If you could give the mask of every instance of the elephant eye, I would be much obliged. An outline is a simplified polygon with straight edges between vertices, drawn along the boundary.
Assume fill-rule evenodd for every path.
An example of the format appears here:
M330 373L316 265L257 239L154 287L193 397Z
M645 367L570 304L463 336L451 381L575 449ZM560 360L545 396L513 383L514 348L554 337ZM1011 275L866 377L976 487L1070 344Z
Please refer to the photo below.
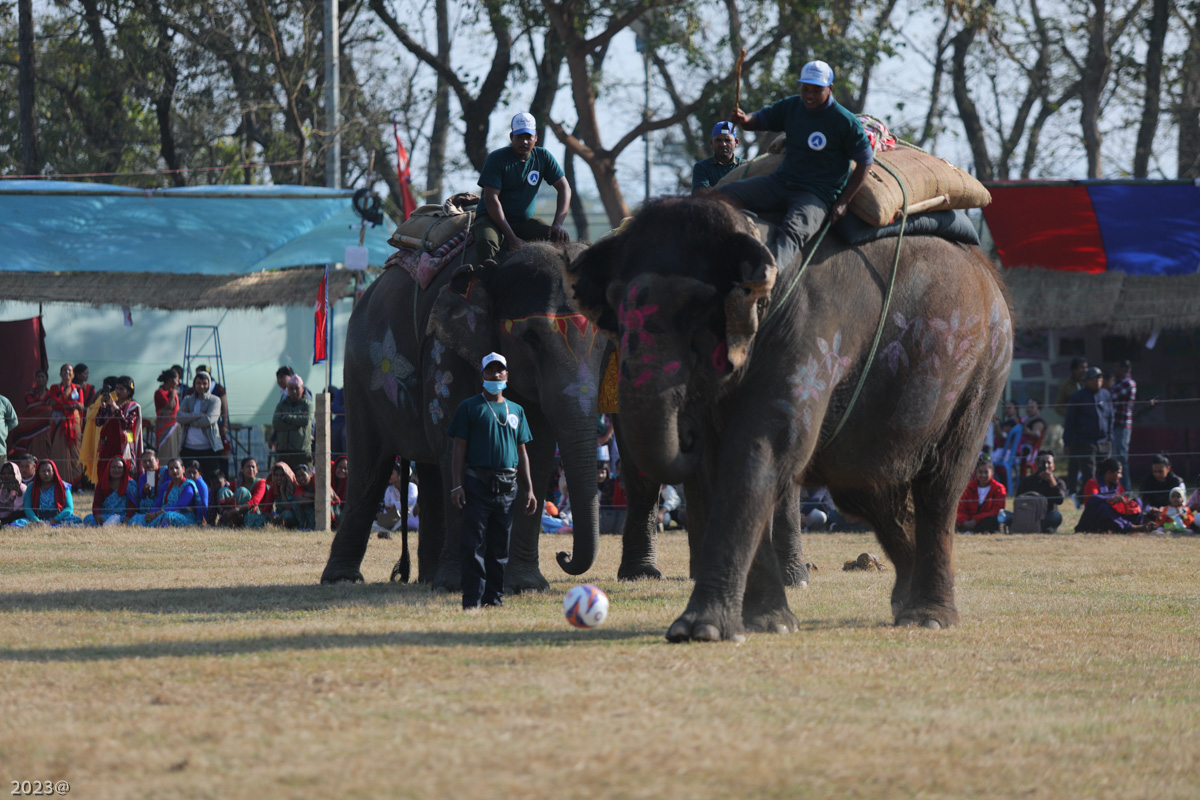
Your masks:
M542 346L541 340L535 332L528 329L521 334L521 340L536 351L540 350Z

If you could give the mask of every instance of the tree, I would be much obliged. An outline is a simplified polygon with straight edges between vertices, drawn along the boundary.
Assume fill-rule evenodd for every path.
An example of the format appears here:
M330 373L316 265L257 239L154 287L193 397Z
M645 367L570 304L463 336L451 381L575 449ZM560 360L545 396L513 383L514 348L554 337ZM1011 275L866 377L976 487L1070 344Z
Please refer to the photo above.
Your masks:
M1200 24L1198 16L1200 12L1200 3L1192 2L1186 6L1187 14L1182 8L1176 16L1188 32L1187 46L1182 59L1180 95L1176 114L1178 127L1178 178L1183 179L1200 179Z
M1172 4L1171 0L1152 0L1152 9L1148 27L1148 43L1145 68L1145 97L1135 150L1133 172L1135 178L1148 178L1150 159L1153 153L1153 144L1159 121L1161 102L1161 91L1165 41Z

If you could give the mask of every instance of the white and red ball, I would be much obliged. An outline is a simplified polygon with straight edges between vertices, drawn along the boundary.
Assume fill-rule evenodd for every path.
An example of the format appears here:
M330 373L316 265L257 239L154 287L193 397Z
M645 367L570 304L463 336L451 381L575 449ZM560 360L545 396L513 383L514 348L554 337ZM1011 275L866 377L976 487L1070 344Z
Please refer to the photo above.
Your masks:
M607 616L609 607L609 601L606 594L596 586L587 584L576 586L569 590L564 598L563 604L564 614L568 622L575 627L586 629L597 627L604 622Z

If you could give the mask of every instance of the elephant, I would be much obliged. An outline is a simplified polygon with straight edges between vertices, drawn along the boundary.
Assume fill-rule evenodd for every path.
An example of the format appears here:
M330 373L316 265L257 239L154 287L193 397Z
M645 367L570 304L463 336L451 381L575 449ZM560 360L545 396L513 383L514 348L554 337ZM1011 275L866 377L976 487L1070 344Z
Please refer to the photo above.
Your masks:
M459 511L449 499L451 443L445 431L459 402L481 389L480 360L487 352L501 352L509 362L510 378L506 395L524 407L534 440L527 445L535 494L540 508L553 466L556 441L563 461L574 522L572 554L559 553L556 560L567 573L578 576L592 567L598 550L598 497L596 479L597 386L613 344L568 303L561 275L566 263L584 248L580 245L529 244L503 261L445 269L423 290L403 269L389 268L369 286L348 322L344 364L349 496L321 579L322 583L363 580L360 569L370 535L370 527L396 457L416 461L420 485L420 534L417 547L418 579L442 591L460 590ZM509 563L505 575L506 591L545 590L549 585L537 562L541 515L514 514Z
M771 521L795 484L826 485L840 507L869 521L896 570L891 605L895 624L938 628L957 624L952 556L955 507L1006 381L1012 357L1012 325L1008 297L999 274L977 248L934 237L906 237L898 254L895 239L850 246L824 239L804 270L798 258L781 272L746 214L718 196L660 198L648 203L620 235L598 243L566 265L574 304L620 345L619 404L627 449L645 473L657 481L684 483L699 544L693 591L685 611L667 629L668 640L740 640L744 631L795 632L799 622L788 606L778 554L766 537ZM894 292L883 316L896 257Z

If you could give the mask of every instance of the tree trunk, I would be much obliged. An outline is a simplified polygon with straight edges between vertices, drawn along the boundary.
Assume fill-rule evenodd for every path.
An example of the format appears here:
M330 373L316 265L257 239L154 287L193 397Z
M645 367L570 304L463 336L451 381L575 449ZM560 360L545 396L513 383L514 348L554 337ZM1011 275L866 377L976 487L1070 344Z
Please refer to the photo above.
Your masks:
M967 73L967 55L976 37L978 30L974 21L969 19L964 22L964 27L952 40L952 77L953 91L957 108L971 149L976 175L980 180L992 180L995 172L988 152L983 123L968 90L968 86L971 78ZM990 0L993 6L995 0Z
M450 124L450 87L448 81L439 73L437 78L433 127L429 143L429 155L427 167L426 202L432 204L441 203L446 193L443 186L446 148ZM450 61L449 13L447 0L436 0L438 59L448 68Z
M1178 179L1200 179L1200 26L1193 17L1190 37L1181 66L1181 92L1178 115Z
M1082 100L1080 121L1087 162L1087 178L1100 178L1102 137L1099 124L1101 109L1101 95L1107 82L1111 63L1111 54L1106 37L1107 23L1107 0L1091 0L1094 12L1087 25L1088 45L1082 77Z
M26 176L39 173L36 132L35 109L35 83L34 30L32 0L19 0L18 38L19 42L19 69L18 84L22 171Z
M576 184L575 155L571 150L567 149L564 156L564 174L572 188L572 194L570 204L571 215L576 227L576 240L581 241L590 241L590 224L582 202L580 193L575 190Z

